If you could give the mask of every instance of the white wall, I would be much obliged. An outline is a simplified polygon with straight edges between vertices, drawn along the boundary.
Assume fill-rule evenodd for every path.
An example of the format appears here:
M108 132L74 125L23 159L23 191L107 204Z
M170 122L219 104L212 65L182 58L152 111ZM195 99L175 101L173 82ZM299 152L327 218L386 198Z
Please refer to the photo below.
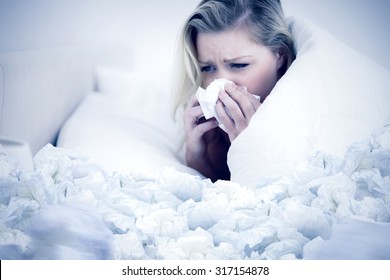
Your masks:
M0 52L32 48L53 47L68 45L98 46L107 45L112 47L112 56L119 50L119 55L124 55L124 50L128 50L128 57L121 57L117 59L133 59L137 67L136 71L152 72L151 65L157 68L155 71L166 72L167 63L171 63L174 50L174 43L181 24L198 2L193 0L188 1L174 0L163 1L157 0L142 1L126 0L40 0L0 0Z
M340 39L357 50L369 56L380 64L390 69L390 57L388 47L390 44L390 34L389 30L390 24L390 1L386 0L285 0L281 0L286 14L301 17L311 21L323 28L327 30Z
M150 72L150 64L163 71L165 64L170 63L172 58L174 42L181 23L197 4L199 0L169 0L165 1L155 0L144 1L124 0L33 0L0 0L0 52L20 49L53 46L71 44L97 45L104 44L116 45L131 48L135 51L132 57L140 71ZM390 40L390 33L386 30L390 25L390 20L387 16L390 12L390 1L384 0L282 0L286 15L294 15L308 19L326 29L358 50L367 54L380 63L390 69L390 57L387 50Z

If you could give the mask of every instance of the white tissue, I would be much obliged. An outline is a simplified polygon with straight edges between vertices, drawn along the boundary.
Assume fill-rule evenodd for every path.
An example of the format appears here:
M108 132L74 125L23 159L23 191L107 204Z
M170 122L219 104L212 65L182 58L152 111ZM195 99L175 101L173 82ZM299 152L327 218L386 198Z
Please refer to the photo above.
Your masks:
M229 83L234 83L230 81L225 79L216 79L205 89L204 89L200 87L199 88L196 93L196 96L201 107L205 118L206 120L215 117L219 123L221 123L217 114L215 108L218 98L219 92L224 89L225 85Z
M220 129L226 130L220 120L215 108L218 100L219 92L224 89L226 84L234 84L233 82L226 79L220 78L222 79L216 79L205 89L199 87L196 93L197 98L204 115L205 119L207 120L213 117L218 121ZM252 95L259 100L260 100L260 96ZM229 111L225 108L226 112L230 115Z

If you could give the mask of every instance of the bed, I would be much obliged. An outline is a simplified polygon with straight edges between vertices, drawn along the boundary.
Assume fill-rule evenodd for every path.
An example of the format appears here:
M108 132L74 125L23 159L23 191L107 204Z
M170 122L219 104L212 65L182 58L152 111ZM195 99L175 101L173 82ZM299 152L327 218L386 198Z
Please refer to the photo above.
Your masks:
M102 49L58 48L0 54L0 74L2 105L0 160L0 259L322 259L390 259L390 118L390 72L310 22L290 17L289 22L296 42L297 59L255 115L249 126L232 145L228 160L233 180L212 182L185 165L183 153L183 132L180 121L175 123L171 117L169 85L157 78L141 76L122 68L101 64ZM28 106L36 98L41 98L40 107Z

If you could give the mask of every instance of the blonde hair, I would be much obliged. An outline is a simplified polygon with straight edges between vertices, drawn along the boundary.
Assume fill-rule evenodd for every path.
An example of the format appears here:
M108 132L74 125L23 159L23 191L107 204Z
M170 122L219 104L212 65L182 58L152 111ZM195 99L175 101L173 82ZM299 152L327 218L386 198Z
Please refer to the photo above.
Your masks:
M283 11L281 5L280 0L203 0L185 22L182 28L178 41L175 68L178 73L175 76L176 81L174 91L174 114L180 106L185 105L201 84L201 73L197 62L196 37L199 32L211 33L220 32L235 27L243 27L247 29L251 35L254 41L267 47L274 52L282 51L287 59L281 73L282 76L295 58L295 52L292 37L285 21Z

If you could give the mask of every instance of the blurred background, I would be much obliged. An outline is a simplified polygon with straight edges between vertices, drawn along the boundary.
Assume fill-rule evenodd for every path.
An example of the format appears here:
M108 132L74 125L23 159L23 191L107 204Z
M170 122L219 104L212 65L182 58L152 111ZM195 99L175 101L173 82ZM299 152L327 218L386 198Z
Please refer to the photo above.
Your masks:
M139 74L146 75L167 75L171 67L176 37L182 23L200 0L169 0L165 1L155 0L144 1L122 0L33 0L0 0L0 52L10 52L25 49L73 45L92 46L106 46L112 49L111 56L117 56L118 65L131 68ZM387 29L390 25L390 2L386 0L326 0L281 0L287 16L297 16L311 21L330 32L357 50L369 56L380 64L390 69L390 58L387 47L390 42L390 33Z

